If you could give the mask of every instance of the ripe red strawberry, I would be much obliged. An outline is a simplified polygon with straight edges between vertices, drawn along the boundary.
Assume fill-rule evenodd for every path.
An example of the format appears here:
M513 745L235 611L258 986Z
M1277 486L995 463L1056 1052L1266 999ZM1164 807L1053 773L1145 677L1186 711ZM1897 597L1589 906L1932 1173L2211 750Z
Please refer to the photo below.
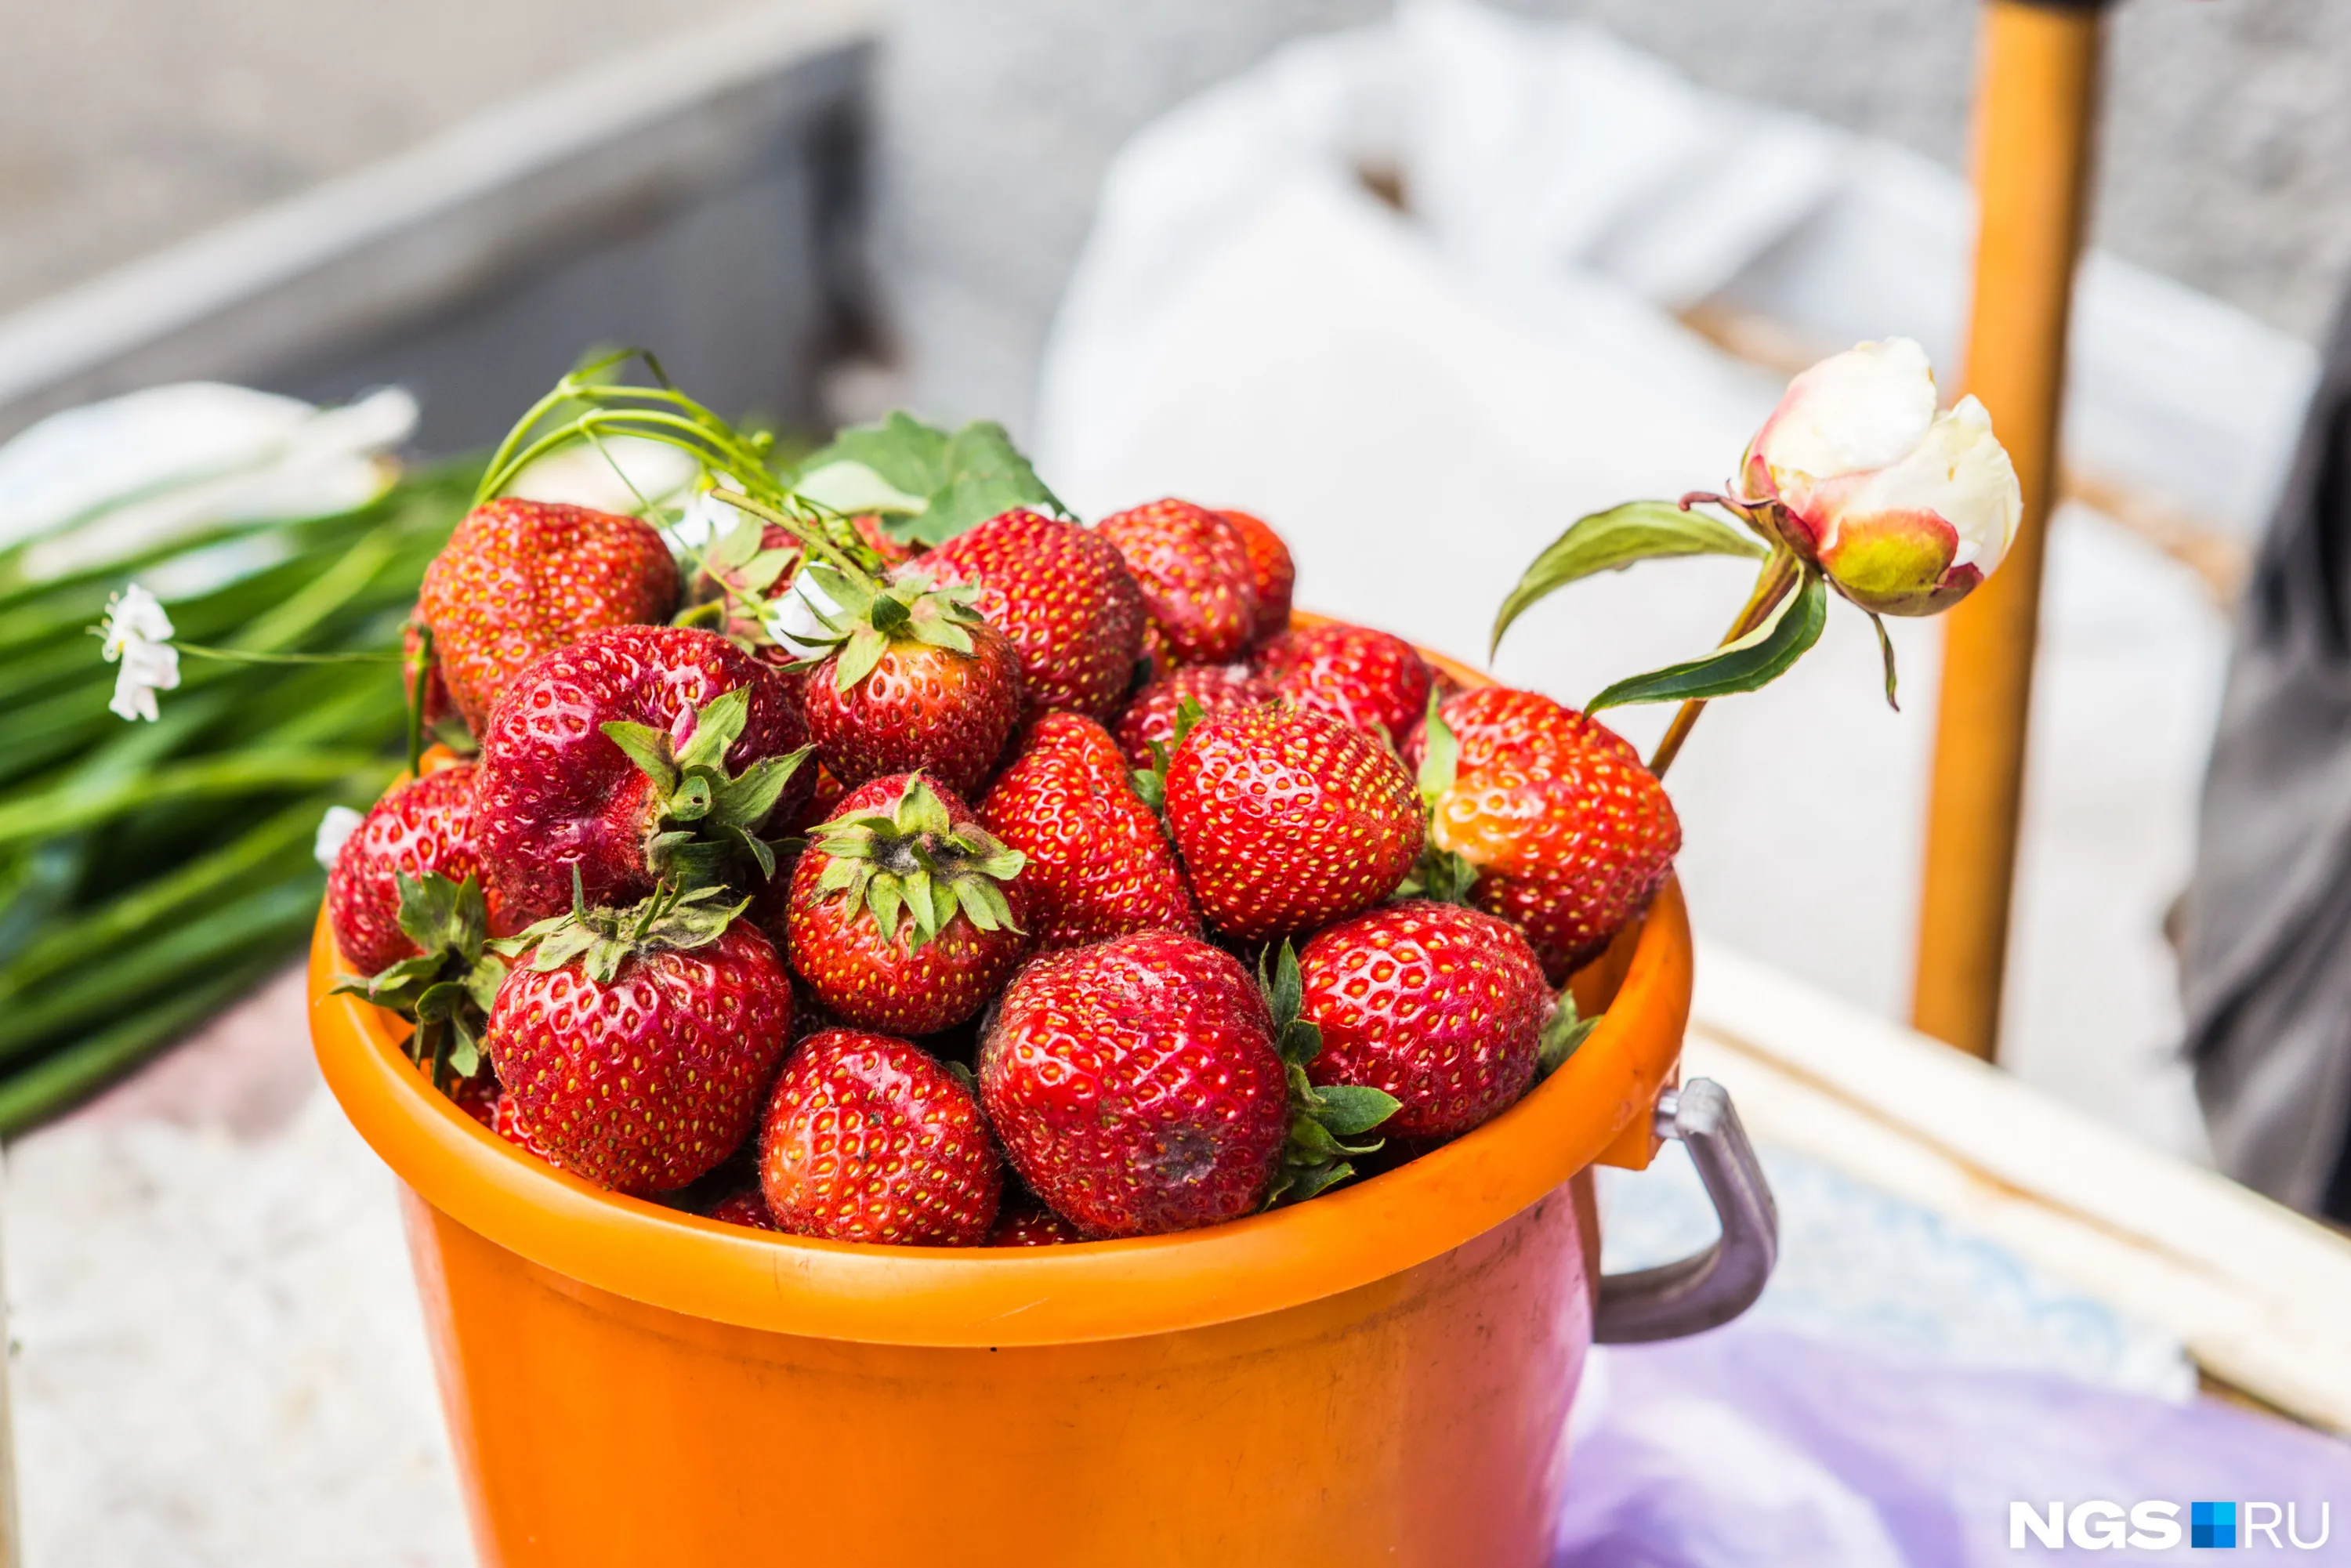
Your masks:
M872 780L845 796L833 821L816 830L791 873L781 935L794 969L808 985L817 1003L852 1026L902 1035L924 1035L964 1022L997 994L1028 949L1025 857L997 841L960 798L915 773Z
M776 1231L781 1228L769 1212L761 1190L756 1186L736 1191L720 1199L710 1208L708 1218L760 1230Z
M1155 620L1146 620L1138 661L1142 679L1147 683L1160 681L1181 667L1165 634Z
M340 848L328 880L326 901L329 921L341 954L359 975L371 977L420 953L419 946L401 928L399 874L418 878L434 872L456 883L482 874L474 835L475 766L460 762L396 786L377 802ZM491 934L504 937L521 927L499 898L487 899Z
M758 1159L762 1190L777 1228L792 1233L883 1245L977 1246L987 1239L1002 1191L1000 1162L971 1090L930 1055L904 1040L839 1029L812 1036L793 1050L777 1081L764 1117Z
M507 686L538 660L602 627L667 621L675 606L680 584L675 563L658 532L639 519L569 506L506 497L477 507L463 519L423 576L418 611L434 632L436 664L456 709L478 736Z
M1399 1138L1442 1140L1468 1132L1516 1102L1533 1080L1543 1026L1554 1011L1554 999L1534 953L1516 927L1482 912L1422 900L1409 900L1372 910L1322 930L1298 955L1303 988L1302 1014L1321 1030L1321 1049L1307 1070L1314 1083L1365 1085L1382 1090L1401 1103L1381 1131Z
M813 742L827 768L852 789L879 777L922 770L957 792L975 792L996 763L1018 722L1022 706L1019 655L1009 641L983 621L960 619L946 608L960 601L921 591L920 577L875 593L819 566L810 569L837 603L848 601L842 621L862 616L862 630L808 674L801 687L802 705ZM878 616L893 628L876 632L871 618ZM967 586L947 591L970 596L977 591Z
M1095 531L1115 543L1141 590L1144 601L1178 664L1224 663L1241 655L1257 630L1259 610L1255 578L1242 537L1221 516L1190 503L1168 498L1107 517L1095 525Z
M1217 513L1233 528L1242 543L1250 565L1258 604L1253 640L1262 642L1289 628L1295 578L1295 565L1286 544L1269 525L1250 513L1226 507Z
M1537 694L1489 688L1465 693L1439 709L1460 750L1453 779L1437 791L1428 831L1433 848L1459 857L1478 873L1468 901L1523 929L1554 985L1600 953L1619 930L1644 912L1669 874L1682 835L1666 790L1629 745L1596 721Z
M1130 702L1115 725L1116 738L1129 764L1137 769L1155 767L1152 742L1169 747L1174 742L1178 713L1185 700L1192 701L1205 716L1243 706L1259 706L1274 701L1277 695L1272 685L1242 665L1195 665L1182 667L1144 686Z
M895 565L914 559L919 552L917 547L897 538L887 530L881 517L872 513L861 513L852 517L847 520L859 539L886 565Z
M1171 758L1165 783L1165 815L1205 916L1218 929L1250 942L1315 928L1376 904L1397 887L1419 855L1423 841L1422 808L1412 779L1390 748L1333 717L1306 710L1271 706L1237 709L1208 718L1186 737Z
M643 905L625 909L583 908L536 926L508 946L532 955L509 973L491 1009L486 1042L517 1132L561 1167L624 1193L642 1194L679 1187L713 1169L741 1145L758 1118L758 1098L789 1038L794 998L786 971L768 940L708 888L680 895L666 889Z
M1458 749L1457 768L1463 772L1478 770L1509 756L1598 747L1637 763L1638 752L1598 721L1538 693L1499 686L1489 686L1442 695L1439 709ZM1418 768L1426 750L1425 735L1405 756L1408 765Z
M494 1103L489 1125L504 1139L543 1161L562 1169L562 1163L526 1130L521 1121L520 1100L501 1090Z
M978 589L972 606L1010 641L1019 654L1028 713L1066 709L1107 718L1130 685L1147 615L1142 596L1115 546L1082 527L1014 509L979 525L922 557L915 569L940 584L970 583Z
M1136 792L1117 745L1099 725L1076 714L1054 714L1032 726L1021 753L1003 772L980 807L980 819L1005 844L1029 857L1020 881L1029 890L1031 934L1040 951L1074 946L1137 930L1167 930L1198 935L1199 917L1158 817Z
M789 822L810 789L813 770L796 758L806 731L769 667L710 631L629 625L601 631L543 660L514 685L484 735L474 827L489 886L519 918L543 918L571 906L575 869L590 904L626 903L645 895L664 874L688 886L719 879L732 863L753 884L772 867L772 853L758 836L771 813Z
M1431 685L1431 671L1410 643L1391 634L1343 622L1327 622L1279 635L1259 652L1254 667L1290 703L1322 711L1398 746L1423 717Z
M1275 1178L1290 1125L1286 1067L1274 1049L1272 1019L1256 984L1234 957L1194 937L1149 931L1040 958L1025 968L1005 993L979 1048L980 1097L1011 1161L1032 1190L1089 1237L1157 1234L1229 1220L1257 1208Z
M1020 1248L1076 1243L1086 1239L1077 1228L1051 1210L1031 1201L1006 1202L985 1244L998 1248Z
M501 1091L494 1076L488 1072L478 1072L472 1077L458 1079L448 1084L444 1091L450 1100L467 1114L486 1127L496 1130L497 1104Z

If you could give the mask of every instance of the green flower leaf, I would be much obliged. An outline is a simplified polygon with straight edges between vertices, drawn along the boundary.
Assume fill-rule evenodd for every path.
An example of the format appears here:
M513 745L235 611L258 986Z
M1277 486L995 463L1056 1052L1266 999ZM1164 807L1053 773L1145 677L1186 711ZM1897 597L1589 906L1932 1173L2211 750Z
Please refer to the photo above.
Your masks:
M1641 499L1580 517L1534 559L1499 608L1491 633L1489 655L1510 626L1529 608L1562 587L1601 571L1624 569L1645 559L1706 554L1763 559L1769 551L1753 538L1711 515L1683 509L1674 502Z
M1613 684L1585 705L1587 713L1631 704L1708 699L1757 690L1781 676L1818 641L1826 620L1826 591L1819 576L1809 571L1796 590L1776 608L1771 617L1752 632L1704 657Z
M1885 695L1890 709L1898 712L1896 665L1895 651L1882 616L1875 611L1865 611L1876 632L1882 658Z

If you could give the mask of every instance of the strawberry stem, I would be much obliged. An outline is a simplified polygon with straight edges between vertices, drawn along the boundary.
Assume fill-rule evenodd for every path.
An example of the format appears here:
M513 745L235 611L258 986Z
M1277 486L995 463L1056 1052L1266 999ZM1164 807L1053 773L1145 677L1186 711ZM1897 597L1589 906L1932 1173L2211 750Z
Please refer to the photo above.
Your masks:
M434 634L430 627L420 621L416 622L418 629L417 649L410 685L406 739L409 777L420 778L423 742L425 695L434 664Z

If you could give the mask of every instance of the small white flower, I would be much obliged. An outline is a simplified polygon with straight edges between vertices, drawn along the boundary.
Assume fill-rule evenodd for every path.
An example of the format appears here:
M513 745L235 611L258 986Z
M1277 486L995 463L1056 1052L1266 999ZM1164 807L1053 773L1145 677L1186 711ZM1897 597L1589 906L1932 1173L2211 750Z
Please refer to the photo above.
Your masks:
M158 600L146 589L134 583L110 599L101 629L104 658L120 666L110 709L126 720L156 720L159 715L155 693L176 688L180 683L178 651L169 643L176 630Z
M365 821L362 813L348 806L335 805L328 808L319 823L314 842L314 857L322 868L331 871L342 847Z

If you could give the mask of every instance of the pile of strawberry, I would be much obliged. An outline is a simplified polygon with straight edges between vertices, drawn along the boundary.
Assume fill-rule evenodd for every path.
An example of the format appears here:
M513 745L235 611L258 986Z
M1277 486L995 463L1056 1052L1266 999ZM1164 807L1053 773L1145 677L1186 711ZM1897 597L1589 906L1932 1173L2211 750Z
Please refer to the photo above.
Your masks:
M479 745L388 793L341 850L329 885L329 917L357 988L417 1020L411 1049L451 1097L525 1150L590 1181L744 1225L871 1244L1028 1245L1156 1233L1222 1222L1424 1152L1511 1106L1589 1029L1560 988L1646 907L1668 873L1680 832L1661 786L1609 729L1536 693L1455 687L1398 637L1352 624L1291 624L1292 559L1257 517L1165 499L1088 525L1009 509L925 549L862 517L810 518L758 507L683 564L661 528L634 517L503 497L475 507L425 577L416 623L433 660L423 701ZM822 607L804 634L776 629L787 594Z

